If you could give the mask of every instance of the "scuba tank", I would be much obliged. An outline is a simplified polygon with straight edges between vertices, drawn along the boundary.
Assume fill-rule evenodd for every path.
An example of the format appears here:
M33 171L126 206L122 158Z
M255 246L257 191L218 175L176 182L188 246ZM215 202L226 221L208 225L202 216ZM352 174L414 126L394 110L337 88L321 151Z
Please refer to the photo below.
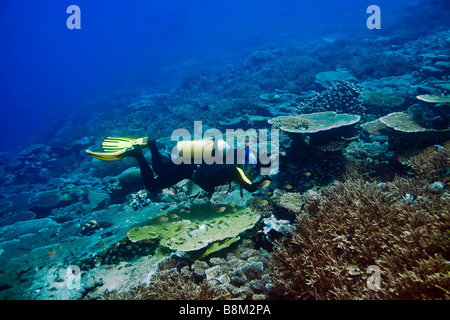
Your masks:
M217 157L223 157L230 148L229 144L222 139L217 140L209 139L203 139L201 140L188 140L178 141L176 147L174 148L175 152L175 158L181 158L184 160L193 159L195 164L201 164L204 159L208 164Z

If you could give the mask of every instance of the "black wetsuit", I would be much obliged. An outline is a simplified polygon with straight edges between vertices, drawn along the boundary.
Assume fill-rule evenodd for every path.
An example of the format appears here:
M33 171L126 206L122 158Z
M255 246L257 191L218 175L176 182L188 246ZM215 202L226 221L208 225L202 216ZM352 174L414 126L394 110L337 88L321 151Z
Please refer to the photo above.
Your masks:
M180 181L184 179L189 179L209 193L214 192L215 187L235 181L244 189L250 192L256 191L259 187L258 183L250 184L244 180L235 165L223 164L204 164L200 165L194 164L174 164L170 158L161 156L154 140L148 143L152 156L152 167L150 167L140 149L135 150L132 155L138 162L143 180L147 191L157 191L172 186ZM155 178L154 174L158 175Z

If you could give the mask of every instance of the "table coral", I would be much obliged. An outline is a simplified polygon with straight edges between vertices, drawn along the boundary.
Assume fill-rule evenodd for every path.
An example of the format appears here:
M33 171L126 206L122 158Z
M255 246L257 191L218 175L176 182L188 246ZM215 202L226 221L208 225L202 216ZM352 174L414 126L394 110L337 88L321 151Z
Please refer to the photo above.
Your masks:
M240 208L229 206L216 207L209 205L192 205L188 213L177 210L158 217L151 221L149 225L132 228L128 233L128 238L134 242L159 239L161 245L173 250L178 250L187 252L200 250L212 245L212 247L206 249L206 253L212 253L211 249L220 249L228 246L237 240L240 233L253 227L259 219L259 215L246 208Z
M343 127L350 126L358 122L362 118L358 115L344 114L346 113L339 114L333 111L326 112L320 112L308 114L275 117L268 122L281 130L291 133L306 133L310 134L327 131L333 129Z

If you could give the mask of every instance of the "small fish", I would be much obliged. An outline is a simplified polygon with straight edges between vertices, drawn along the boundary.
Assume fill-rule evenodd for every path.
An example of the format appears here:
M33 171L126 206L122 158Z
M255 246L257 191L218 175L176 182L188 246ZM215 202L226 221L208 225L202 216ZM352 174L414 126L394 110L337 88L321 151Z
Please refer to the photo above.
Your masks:
M258 202L262 205L266 205L269 204L269 201L264 199L265 200L261 200Z
M116 247L120 245L120 243L118 242L114 242L112 245L112 247Z
M225 211L227 209L225 208L227 207L224 206L220 207L217 211L217 213L221 213Z
M283 187L286 189L293 189L292 185L288 184L287 184Z
M103 241L99 241L96 245L97 246L102 246L103 245L104 247L105 243Z
M290 170L295 170L296 168L296 166L294 164L290 163L287 165L289 171Z
M304 175L308 177L312 175L312 173L308 171L309 172L305 172Z
M56 255L56 251L54 249L50 249L47 255L49 257L54 257Z
M178 232L184 229L184 225L182 225L178 226L175 230L175 232Z
M231 201L230 205L232 208L236 208L236 206L233 201L232 203Z
M260 185L260 189L264 189L268 187L270 185L271 181L269 180L264 180Z
M173 213L169 215L169 219L170 218L174 220L180 220L181 219L180 216L179 216L176 214Z
M169 219L169 218L165 216L160 216L162 217L158 217L157 220L158 222L163 223L167 222Z

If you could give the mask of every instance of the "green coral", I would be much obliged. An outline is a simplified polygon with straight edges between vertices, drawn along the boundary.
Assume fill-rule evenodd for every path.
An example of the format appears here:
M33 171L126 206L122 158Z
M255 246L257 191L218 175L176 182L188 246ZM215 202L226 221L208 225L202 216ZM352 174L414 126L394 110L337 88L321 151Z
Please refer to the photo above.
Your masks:
M178 250L188 252L205 249L203 255L207 255L213 252L221 249L227 247L239 239L239 234L246 230L251 229L261 217L247 208L240 208L231 206L221 206L208 204L192 205L189 212L182 210L175 210L167 213L167 215L161 215L150 221L149 225L133 227L127 235L130 240L134 242L153 240L159 240L160 246L166 247L172 250Z

